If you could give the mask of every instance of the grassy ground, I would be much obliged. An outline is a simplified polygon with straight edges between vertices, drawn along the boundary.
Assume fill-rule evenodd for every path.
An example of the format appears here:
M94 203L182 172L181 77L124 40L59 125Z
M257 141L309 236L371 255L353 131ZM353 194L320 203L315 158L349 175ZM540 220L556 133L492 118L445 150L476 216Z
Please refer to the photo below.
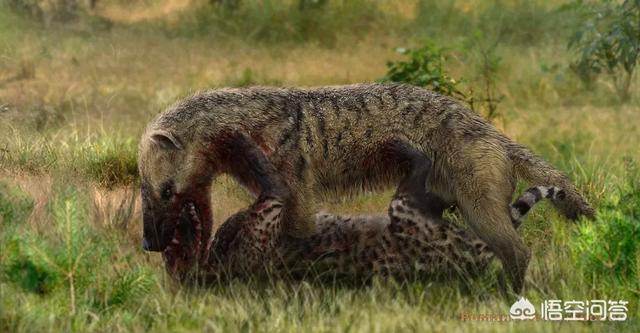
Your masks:
M249 1L235 13L198 8L199 2L147 0L129 4L123 1L99 2L92 15L72 22L41 23L0 3L0 137L0 331L14 332L75 331L426 331L640 331L640 192L637 145L640 140L639 83L635 78L633 100L621 105L605 77L586 90L567 68L571 55L565 44L573 16L556 10L560 2L408 1L399 2L335 1L320 12L291 12L292 2ZM140 251L141 217L136 182L136 142L147 121L167 104L193 91L219 86L260 84L304 86L374 81L385 75L385 60L399 58L392 48L417 45L426 36L452 51L447 66L454 77L464 77L469 84L479 84L479 59L473 50L494 43L501 62L497 76L497 91L504 96L495 125L566 172L598 209L598 221L570 224L546 204L536 208L523 227L522 235L534 252L525 294L536 305L546 299L578 300L607 299L629 301L629 320L623 323L478 322L460 321L461 315L507 315L512 301L498 296L493 272L478 280L443 283L375 281L365 286L328 285L313 281L238 281L208 289L183 289L168 281L158 255ZM216 223L248 203L250 198L226 178L216 180L213 197ZM389 192L327 203L325 208L342 212L383 212Z

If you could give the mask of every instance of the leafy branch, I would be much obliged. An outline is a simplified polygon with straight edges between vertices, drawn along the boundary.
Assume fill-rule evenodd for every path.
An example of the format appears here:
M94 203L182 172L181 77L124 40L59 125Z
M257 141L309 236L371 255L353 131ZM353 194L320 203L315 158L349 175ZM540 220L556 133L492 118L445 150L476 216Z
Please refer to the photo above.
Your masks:
M624 103L631 98L631 85L637 64L640 60L640 0L627 0L620 2L602 0L598 2L588 2L578 1L570 7L577 11L582 17L582 23L571 36L568 47L577 52L578 58L572 63L571 67L584 83L588 85L592 84L599 75L605 73L610 77L620 98Z

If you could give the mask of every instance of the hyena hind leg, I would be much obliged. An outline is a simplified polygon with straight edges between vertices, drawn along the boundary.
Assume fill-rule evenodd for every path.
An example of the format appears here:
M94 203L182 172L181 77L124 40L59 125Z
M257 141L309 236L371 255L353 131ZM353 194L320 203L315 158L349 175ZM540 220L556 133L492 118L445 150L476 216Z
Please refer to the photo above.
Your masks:
M514 184L502 174L499 173L493 177L470 175L469 179L476 183L466 185L458 184L457 193L459 208L465 220L480 239L485 242L501 261L504 270L512 284L513 291L517 294L523 290L524 280L530 259L530 251L518 234L512 223L512 217L510 211L510 202L514 188ZM472 189L482 189L479 193Z
M412 207L424 215L434 217L441 217L443 212L449 205L439 197L432 193L427 191L426 186L426 180L432 170L432 161L425 154L406 142L400 141L396 141L391 144L391 155L392 163L399 163L404 174L397 188L396 192L392 201L404 198L405 200L409 200Z
M478 208L467 208L470 206L465 206L461 207L462 213L466 221L472 222L470 227L476 234L481 239L490 247L502 263L503 268L512 283L513 291L518 294L522 291L524 284L524 280L530 259L530 251L517 233L515 228L511 224L511 219L508 208L501 203L498 205L503 207L497 207L498 202L483 202L482 200L478 202Z

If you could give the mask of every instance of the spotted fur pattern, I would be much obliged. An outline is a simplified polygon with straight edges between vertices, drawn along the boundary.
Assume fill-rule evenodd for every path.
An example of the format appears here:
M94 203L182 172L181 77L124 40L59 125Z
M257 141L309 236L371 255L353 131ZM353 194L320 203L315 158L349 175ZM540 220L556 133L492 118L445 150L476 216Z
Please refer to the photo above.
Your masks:
M317 232L306 239L290 239L282 230L282 214L283 204L279 199L272 197L261 198L251 207L232 216L218 229L209 246L209 256L198 262L194 255L200 252L196 248L202 244L200 240L183 233L177 233L164 255L168 271L174 276L181 280L191 276L186 271L193 273L195 268L200 276L209 279L237 276L254 276L261 273L272 272L298 277L314 274L331 278L341 277L366 279L376 274L385 276L443 278L474 275L485 269L495 256L487 244L467 230L445 221L439 217L432 217L420 210L414 198L406 193L397 193L389 205L389 216L344 216L318 212L315 217ZM514 228L518 227L529 210L544 197L558 202L564 199L564 191L554 187L537 186L529 189L511 205ZM191 209L183 211L183 219L196 226L200 223ZM190 232L200 232L202 227L193 227Z

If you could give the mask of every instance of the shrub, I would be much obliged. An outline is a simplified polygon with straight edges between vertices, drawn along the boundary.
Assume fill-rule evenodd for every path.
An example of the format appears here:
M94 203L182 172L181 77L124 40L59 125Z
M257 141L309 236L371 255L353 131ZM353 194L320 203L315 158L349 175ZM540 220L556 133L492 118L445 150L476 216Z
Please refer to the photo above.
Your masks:
M408 60L394 61L390 61L386 63L388 68L386 76L381 80L393 82L402 82L429 88L437 92L447 95L465 99L466 95L459 89L459 85L460 81L449 76L444 67L448 56L444 49L437 47L431 41L426 41L421 47L415 48L397 48L397 52L408 57Z
M622 101L628 101L631 96L630 87L636 66L640 60L640 1L634 0L627 0L620 2L609 1L589 2L578 1L573 7L582 14L583 22L571 37L569 43L569 48L573 49L578 53L577 58L572 64L572 68L585 83L589 84L598 76L604 73L608 74L615 86L617 93Z
M461 88L462 79L454 79L446 72L445 65L449 56L446 50L436 46L431 41L427 41L419 48L397 48L398 53L408 56L408 60L392 61L387 62L388 72L381 81L402 82L424 87L431 89L439 93L457 98L468 103L471 109L475 111L483 110L487 118L491 120L498 115L497 108L502 99L496 88L496 79L501 59L495 52L496 44L488 46L478 42L481 38L477 37L467 44L468 54L477 53L479 62L478 77L474 79L474 83L478 83L477 87L468 83L466 89Z

